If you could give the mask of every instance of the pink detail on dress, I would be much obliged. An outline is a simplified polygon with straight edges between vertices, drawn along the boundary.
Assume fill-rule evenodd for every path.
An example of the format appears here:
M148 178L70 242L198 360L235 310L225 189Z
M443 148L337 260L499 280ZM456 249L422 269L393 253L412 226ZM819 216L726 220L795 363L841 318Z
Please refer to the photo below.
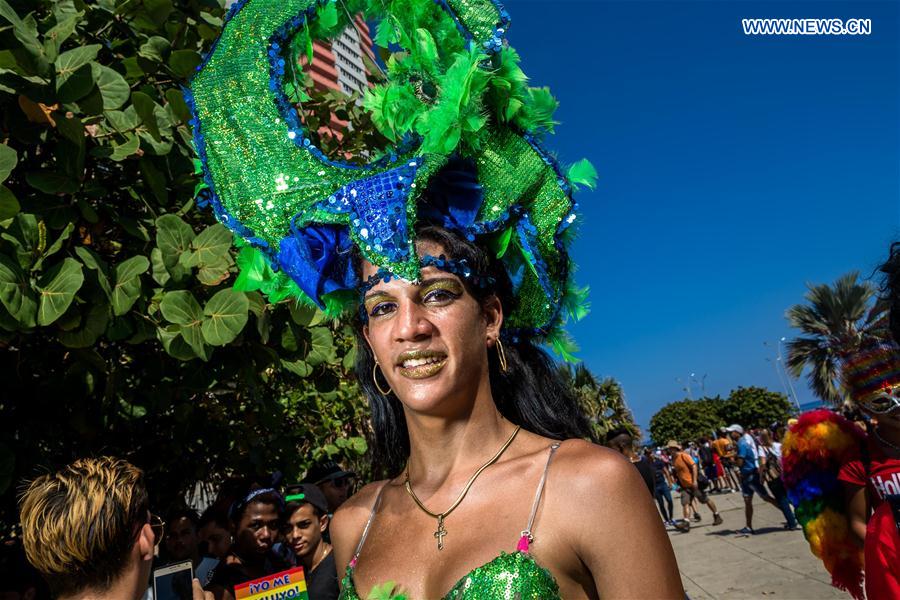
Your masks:
M529 535L523 535L519 540L517 546L517 551L528 553L529 549Z
M349 565L351 568L355 568L358 558L357 556L353 556L351 560L349 564Z

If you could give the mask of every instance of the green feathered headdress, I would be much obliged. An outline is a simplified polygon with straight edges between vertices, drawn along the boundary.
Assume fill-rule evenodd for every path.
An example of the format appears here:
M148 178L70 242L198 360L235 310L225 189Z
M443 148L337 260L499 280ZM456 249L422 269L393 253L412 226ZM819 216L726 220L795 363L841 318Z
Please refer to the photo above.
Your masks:
M185 94L193 112L193 134L208 188L204 193L219 219L249 243L239 254L240 287L263 290L273 301L293 295L335 313L358 302L358 282L348 259L354 244L371 263L407 280L416 280L420 266L415 249L415 228L420 219L446 226L490 248L507 266L519 303L505 323L511 334L537 336L568 358L573 346L560 327L568 316L580 317L586 310L586 290L574 287L566 247L575 217L572 184L593 186L597 174L586 160L575 164L565 174L539 141L553 130L557 102L546 88L529 87L515 51L504 43L510 17L494 0L240 0L231 7L223 32ZM301 47L311 56L312 40L336 38L359 14L378 23L374 43L393 52L386 64L386 81L367 90L363 102L378 130L394 145L365 166L331 160L315 147L285 91L285 74Z

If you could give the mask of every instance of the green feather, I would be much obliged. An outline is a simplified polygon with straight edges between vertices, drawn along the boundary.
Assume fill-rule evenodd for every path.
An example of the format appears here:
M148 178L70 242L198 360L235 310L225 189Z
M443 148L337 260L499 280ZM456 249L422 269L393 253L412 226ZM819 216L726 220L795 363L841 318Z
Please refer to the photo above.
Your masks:
M324 31L329 31L335 28L338 24L338 11L336 2L329 2L324 8L318 11L316 15L317 17L316 21L319 28Z
M246 245L241 248L235 260L240 272L234 284L234 289L240 291L260 291L267 297L269 302L274 304L291 297L299 297L308 303L312 302L303 293L292 279L282 272L274 272L263 254L259 249Z
M388 48L392 42L393 44L395 33L393 23L387 19L383 19L378 22L376 30L376 34L373 40L374 44L383 48Z
M580 288L571 283L567 287L566 293L564 295L562 301L563 306L569 317L576 321L583 319L590 311L590 303L588 299L589 293L589 287Z
M520 111L515 122L520 128L533 133L554 132L554 127L559 123L552 118L559 103L552 95L548 87L542 88L528 88L525 96L526 100L524 110Z
M453 152L464 137L467 142L478 139L476 135L487 121L478 117L482 114L481 97L489 79L488 73L480 68L480 64L486 57L482 52L473 48L466 52L457 53L453 63L441 79L441 87L438 98L432 108L421 116L416 125L416 131L423 136L422 153L448 154Z
M417 43L418 55L417 59L424 65L433 66L438 60L438 50L434 38L428 30L420 28L416 30L417 36Z
M586 187L593 190L596 186L598 175L596 169L587 159L583 159L570 166L565 176L571 184Z
M397 591L398 587L396 583L392 581L390 581L383 584L374 586L373 587L368 596L369 600L408 600L408 596L402 593Z
M552 350L566 362L573 363L580 362L575 355L580 349L572 337L562 327L556 328L547 335L546 342L551 345Z
M492 253L499 259L505 255L511 241L514 228L512 227L507 227L497 235L491 238L489 242Z

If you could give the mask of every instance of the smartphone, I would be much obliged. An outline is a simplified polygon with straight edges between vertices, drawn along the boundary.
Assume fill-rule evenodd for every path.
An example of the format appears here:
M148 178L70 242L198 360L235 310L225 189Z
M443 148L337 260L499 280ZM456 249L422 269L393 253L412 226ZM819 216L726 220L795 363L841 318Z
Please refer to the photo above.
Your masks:
M153 571L154 600L192 600L192 587L193 571L192 564L190 560L184 562L171 564Z

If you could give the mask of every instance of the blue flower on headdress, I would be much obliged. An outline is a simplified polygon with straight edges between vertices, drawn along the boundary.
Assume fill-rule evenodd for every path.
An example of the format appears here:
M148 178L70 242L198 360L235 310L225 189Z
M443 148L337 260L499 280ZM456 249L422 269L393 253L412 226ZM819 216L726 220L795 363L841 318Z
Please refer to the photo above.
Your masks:
M303 292L321 308L325 308L321 299L326 294L356 287L356 279L351 260L352 243L346 227L335 225L318 225L314 224L296 230L293 235L285 238L281 241L277 258L279 265L297 284Z
M478 181L475 165L468 161L453 157L430 181L426 192L420 201L418 212L420 219L436 224L463 234L470 234L482 204L484 195L482 186Z

